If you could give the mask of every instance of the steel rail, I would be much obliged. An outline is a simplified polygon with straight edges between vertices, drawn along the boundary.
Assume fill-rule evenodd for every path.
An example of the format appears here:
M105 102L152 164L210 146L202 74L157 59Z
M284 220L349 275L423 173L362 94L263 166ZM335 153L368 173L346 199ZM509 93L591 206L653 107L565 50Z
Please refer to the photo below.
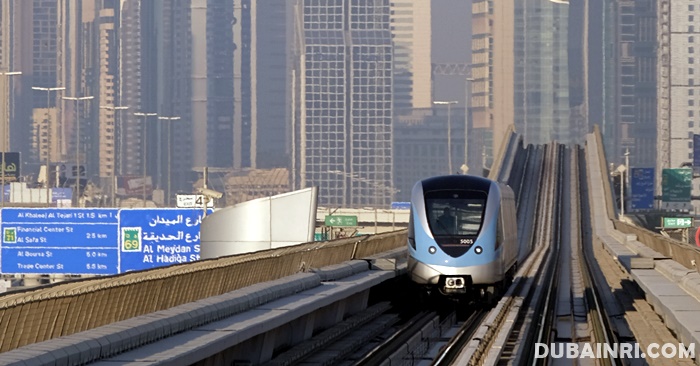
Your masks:
M535 250L527 259L522 267L518 270L514 282L505 295L488 315L473 338L466 347L454 360L454 364L466 364L473 365L481 363L486 352L489 348L498 348L502 349L502 345L491 346L497 338L502 342L508 337L500 337L500 331L507 322L507 314L518 313L522 308L524 293L531 293L530 288L543 268L540 264L548 252L547 245L548 241L546 233L549 225L543 213L548 212L555 199L551 196L551 191L545 188L551 184L552 177L547 168L551 163L550 157L554 154L546 148L542 165L543 169L539 171L544 186L542 191L543 195L535 202L537 215L535 215L536 226L544 228L538 231L538 235L534 235L529 239L535 241L539 244L534 246Z
M380 365L400 347L408 342L410 338L431 322L435 321L439 316L434 312L423 311L412 317L402 328L376 347L355 363L356 366L375 366Z
M461 350L471 339L474 334L478 329L481 323L488 313L486 309L481 309L474 312L463 324L457 334L453 337L445 348L431 365L435 366L442 365L449 365L453 364L455 359Z

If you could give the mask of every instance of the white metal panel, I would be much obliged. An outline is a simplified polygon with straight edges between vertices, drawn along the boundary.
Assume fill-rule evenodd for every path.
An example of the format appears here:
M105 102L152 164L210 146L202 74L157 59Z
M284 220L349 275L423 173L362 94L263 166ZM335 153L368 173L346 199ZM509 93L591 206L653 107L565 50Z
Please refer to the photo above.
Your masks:
M220 210L207 217L202 223L201 230L201 257L205 259L268 249L275 247L286 246L312 241L315 227L317 194L317 187L302 190L271 197L262 198L246 202Z

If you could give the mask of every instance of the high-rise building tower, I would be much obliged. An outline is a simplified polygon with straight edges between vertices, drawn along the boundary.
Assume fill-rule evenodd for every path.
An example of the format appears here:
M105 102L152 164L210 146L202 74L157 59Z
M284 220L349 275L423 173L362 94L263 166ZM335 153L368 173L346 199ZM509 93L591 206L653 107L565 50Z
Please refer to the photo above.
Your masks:
M100 153L99 112L99 76L100 72L98 35L99 29L98 0L62 0L58 2L57 43L57 85L66 89L58 95L74 98L92 97L92 99L79 101L69 100L61 100L57 128L49 139L58 147L51 149L56 158L50 160L74 163L78 162L85 167L86 177L96 182L100 174Z
M120 119L126 119L128 110L122 109L119 98L119 40L117 27L119 23L118 9L110 8L99 9L99 74L98 78L99 86L99 102L102 107L99 112L99 175L103 184L109 186L115 175L120 174L120 169L118 155L118 149L121 145L119 140L122 136Z
M541 144L554 140L564 143L577 142L582 128L572 125L569 83L569 47L568 34L569 4L562 1L555 2L547 0L525 1L475 0L473 4L473 28L472 73L473 78L472 101L474 128L490 126L493 131L493 148L499 148L508 125L514 124L517 132L523 134L527 143Z
M234 106L233 91L233 50L234 46L232 32L233 22L233 2L226 2L206 0L193 0L191 3L192 65L191 75L192 91L191 99L193 124L193 143L191 147L194 155L193 162L195 167L211 166L225 168L233 168L233 148L223 148L233 146L233 110Z
M516 131L523 133L526 143L544 144L554 140L564 143L574 142L572 132L576 131L570 123L568 48L568 17L569 5L547 0L515 2L515 16L514 43L513 47L515 68L514 75L514 86L515 102L514 119ZM501 39L494 39L495 43Z
M290 159L291 109L291 87L292 52L294 28L294 11L297 0L243 0L234 4L234 16L236 20L233 25L234 43L234 93L235 97L234 112L234 168L239 169L248 167L265 169L279 167L288 167Z
M0 129L0 151L13 151L22 145L28 145L19 143L10 137L6 136L7 131L15 136L15 131L21 116L26 116L22 111L22 98L17 98L21 86L23 86L22 79L23 75L8 75L7 72L21 72L22 68L18 64L14 45L16 37L20 34L16 28L15 18L18 14L21 6L16 5L14 1L6 0L0 1L0 73L4 73L0 76Z
M123 144L120 153L121 171L126 175L143 175L143 137L145 118L140 118L134 115L135 112L155 112L143 109L141 102L142 47L141 36L141 27L142 23L141 16L141 0L126 0L121 2L120 7L119 46L120 50L119 65L119 80L118 84L121 101L121 105L129 107L128 113L124 115L120 121L122 125L120 130L124 133L119 139Z
M45 162L48 151L48 116L52 116L51 121L53 130L57 124L57 96L55 92L49 95L45 92L33 90L31 86L48 87L55 87L57 82L57 12L58 6L57 1L40 0L22 1L2 0L0 6L0 72L19 71L23 74L12 78L0 77L0 86L3 97L2 119L10 102L14 108L8 108L12 112L8 127L10 134L8 151L20 151L23 166L22 175L31 175L35 177L39 169L39 161ZM53 149L51 154L55 154L57 150Z
M605 27L605 43L612 46L605 48L604 74L606 89L601 95L605 108L605 120L602 124L602 128L608 161L617 164L625 163L624 154L629 150L629 161L631 166L654 167L656 162L656 154L657 92L656 88L657 42L656 0L605 2L605 8L601 10L602 16L591 17L593 29Z
M657 53L658 111L657 139L658 149L656 180L657 192L660 192L662 168L677 168L693 162L693 135L700 133L700 114L696 105L700 103L700 78L694 77L700 73L700 59L697 55L700 49L697 45L700 40L700 27L697 23L696 16L700 19L700 4L690 0L662 0L657 3L658 15L658 49ZM694 195L698 188L694 182Z
M391 25L394 48L394 112L398 114L411 113L412 109L430 108L432 103L431 92L431 2L427 1L403 0L393 0L391 4Z
M31 22L33 28L31 33L23 36L23 40L31 41L24 45L31 45L31 69L30 87L39 87L52 88L58 86L58 56L60 31L58 20L59 2L50 0L33 0L30 14L25 13L26 18L21 20ZM49 143L57 143L56 139L48 139L57 136L59 120L61 103L57 102L61 98L55 93L33 90L32 98L33 115L31 133L32 139L31 162L44 163L47 159L50 149L52 153L51 160L56 161L58 152L55 145L49 147Z
M367 1L353 0L305 0L298 14L301 27L299 31L301 51L298 68L295 72L300 93L296 99L300 114L294 139L300 147L299 155L294 158L299 163L301 187L320 186L320 204L336 206L387 206L392 200L392 134L393 54L390 26L390 5L388 0Z
M156 13L161 15L157 22L158 46L158 72L157 102L159 115L162 119L158 123L160 142L156 144L157 151L155 156L158 158L157 185L164 190L166 195L166 203L173 203L176 192L192 192L192 138L194 126L192 116L192 87L191 83L192 65L191 5L189 0L162 1Z

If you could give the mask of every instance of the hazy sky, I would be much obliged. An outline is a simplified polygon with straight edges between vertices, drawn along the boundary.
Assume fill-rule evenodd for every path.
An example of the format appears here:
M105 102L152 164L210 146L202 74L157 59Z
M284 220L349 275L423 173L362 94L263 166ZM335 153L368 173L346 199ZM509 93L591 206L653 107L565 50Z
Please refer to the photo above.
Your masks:
M432 29L432 63L470 63L471 43L471 0L439 0L433 2L431 17ZM462 108L465 97L465 80L461 77L436 75L434 79L434 100L454 100L459 101Z

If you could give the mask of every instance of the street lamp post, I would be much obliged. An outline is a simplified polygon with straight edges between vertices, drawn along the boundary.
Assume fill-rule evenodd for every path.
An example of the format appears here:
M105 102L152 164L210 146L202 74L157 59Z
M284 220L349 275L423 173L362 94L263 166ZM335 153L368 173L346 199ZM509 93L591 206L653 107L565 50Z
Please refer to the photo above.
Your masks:
M620 218L624 217L625 207L625 203L624 188L625 184L626 172L627 169L625 165L619 165L616 170L616 171L619 175L620 187Z
M54 87L50 88L44 87L32 87L33 90L46 91L47 93L47 103L46 107L47 119L47 142L46 171L46 175L47 203L47 207L50 206L50 191L49 180L50 164L51 142L51 135L50 108L50 97L51 91L61 91L65 90L65 87Z
M119 138L114 138L113 142L114 146L114 157L112 163L112 181L111 200L112 206L116 207L116 191L117 187L116 170L117 160L119 160L121 171L121 166L122 134L121 125L118 112L129 109L129 106L100 106L101 110L102 109L110 110L115 112L115 124L112 132L116 135L117 131L119 131Z
M93 99L95 96L84 96L82 97L63 97L64 100L70 100L76 102L76 185L76 202L77 206L80 206L80 177L81 173L80 166L80 102Z
M167 148L167 188L166 201L169 207L170 204L171 186L171 141L172 139L170 122L167 125L167 132L166 134L168 139ZM172 122L181 119L179 116L165 117L167 116L159 116L158 119ZM162 178L162 168L160 173L159 171L159 182Z
M447 139L448 161L448 170L450 175L453 174L452 167L452 162L451 139L451 105L459 103L456 101L434 101L433 104L438 105L447 105L448 109L447 116Z
M6 77L5 81L7 86L8 104L6 111L6 118L3 119L3 134L4 136L3 141L2 164L2 170L1 174L2 184L2 191L0 199L0 206L4 207L5 179L5 153L9 151L10 140L9 135L11 114L9 109L12 105L14 101L13 94L13 89L9 85L9 77L14 76L20 75L23 73L20 71L14 71L10 72L0 72L0 75Z
M464 157L463 174L467 174L469 169L468 152L468 142L470 137L471 121L471 116L470 112L471 106L471 84L474 79L469 77L465 78L465 84L465 95L466 99L465 108L465 114L464 137Z
M143 152L142 156L143 162L143 179L142 183L143 199L143 204L146 208L146 188L147 166L146 162L147 160L147 145L146 141L147 135L147 127L148 117L153 116L157 116L157 113L153 113L135 112L134 114L135 116L144 117L144 121L142 125L143 134L142 135L142 146Z
M627 148L624 154L625 158L625 164L626 172L629 172L629 154L630 156L629 148ZM625 181L628 186L629 184L629 174L626 174L626 179Z

